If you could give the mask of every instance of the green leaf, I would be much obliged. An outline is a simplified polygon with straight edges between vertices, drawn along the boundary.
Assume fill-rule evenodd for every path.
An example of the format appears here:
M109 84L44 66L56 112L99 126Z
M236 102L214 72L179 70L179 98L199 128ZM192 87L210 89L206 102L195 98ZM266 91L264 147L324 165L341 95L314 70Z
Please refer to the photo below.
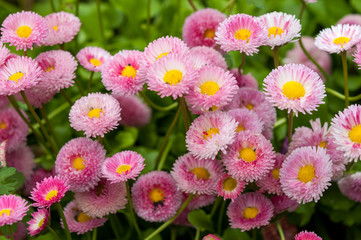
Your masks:
M241 232L241 230L239 229L227 228L224 233L223 238L225 240L252 240L246 232Z
M7 178L15 174L16 173L16 169L12 167L2 167L4 168L0 168L0 182L4 181Z
M214 229L213 224L209 215L206 214L203 210L199 209L197 210L191 211L188 215L188 219L191 224L198 228L202 231L207 230L211 232L214 232Z
M126 127L124 131L120 131L115 137L115 141L117 150L119 150L131 147L132 146L133 146L137 139L138 135L138 129L133 127Z
M339 189L337 185L338 184L334 184L324 192L323 196L320 200L320 204L321 203L336 210L348 210L355 205L355 202L351 200L342 194Z

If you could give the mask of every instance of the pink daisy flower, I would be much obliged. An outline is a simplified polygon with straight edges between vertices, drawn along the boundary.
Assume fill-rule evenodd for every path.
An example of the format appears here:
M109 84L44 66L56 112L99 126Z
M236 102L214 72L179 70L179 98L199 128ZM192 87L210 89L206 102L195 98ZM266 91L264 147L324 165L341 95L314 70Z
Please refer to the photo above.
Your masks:
M25 184L24 194L28 196L33 189L34 188L36 187L36 183L41 181L45 178L55 175L53 170L46 170L42 168L38 168L40 169L35 170L33 174L31 175L30 179L26 179Z
M37 62L29 57L23 57L17 57L7 60L5 65L0 68L0 95L11 95L19 92L28 88L31 88L39 82L42 71Z
M91 93L76 101L70 110L69 117L71 127L78 131L84 131L84 134L88 137L94 137L99 136L104 137L104 134L112 130L116 129L119 124L121 117L120 113L121 109L118 101L109 94L95 93Z
M0 66L1 66L5 63L7 59L10 55L10 50L6 48L7 47L3 44L4 43L0 41Z
M147 125L151 120L152 111L151 110L141 99L136 96L125 96L113 94L112 96L116 99L117 99L119 103L122 110L121 111L122 118L119 122L120 125L122 125L134 127L143 127Z
M361 68L361 45L359 44L358 44L355 52L354 53L353 58L354 56L354 60L353 60L358 66L360 70Z
M16 50L23 50L32 49L34 44L41 46L44 42L48 34L48 30L47 25L43 17L42 17L36 13L28 11L16 12L18 13L11 14L6 18L2 24L1 33L2 31L1 41L5 43L10 43L10 46L16 46Z
M222 154L222 161L228 172L232 177L236 177L244 181L251 182L260 179L266 175L274 167L275 161L275 154L273 151L273 147L270 141L266 139L263 135L257 134L247 131L242 131L236 134L235 142L228 148L227 153Z
M182 197L181 192L177 191L177 186L175 181L169 173L161 171L153 171L146 174L140 176L136 182L133 185L131 190L132 194L132 200L134 205L134 209L138 216L149 222L161 222L165 221L174 216L177 211L181 205Z
M296 210L299 206L299 204L294 200L290 198L283 194L281 195L279 195L271 196L270 199L274 207L274 210L275 214L278 214L287 210L288 212L292 212Z
M357 25L339 24L330 28L323 29L317 36L315 40L315 45L321 50L325 51L329 53L338 53L349 50L361 41L361 26Z
M103 49L98 47L86 47L82 49L77 53L76 57L81 65L89 71L98 72L100 72L105 63L111 58L111 57L110 53Z
M307 3L316 3L318 1L316 0L303 0Z
M338 20L337 24L341 24L356 25L360 25L361 27L361 14L349 14L344 16L339 20Z
M29 147L24 144L25 143L20 143L17 148L11 151L6 151L6 162L9 167L13 167L15 168L24 175L26 181L30 179L32 174L33 174L33 169L35 168L34 155Z
M198 158L211 159L215 158L219 151L225 152L229 145L233 143L237 128L238 124L235 120L229 113L216 111L218 112L209 112L202 115L195 119L192 123L189 129L186 134L186 144L187 148L194 156Z
M194 108L200 107L201 110L205 112L214 107L221 108L225 106L232 100L238 89L237 83L234 77L230 72L219 67L206 66L199 69L199 76L193 83L191 90L187 96L186 95L187 103Z
M112 183L122 182L131 179L135 180L136 178L144 168L145 164L144 163L145 159L139 154L133 151L123 151L113 155L112 157L106 159L102 167L102 175Z
M293 15L288 14L281 12L274 12L268 13L260 16L260 20L263 26L268 32L268 38L266 44L272 48L283 45L290 42L297 41L294 39L302 36L300 35L301 27L300 20Z
M299 233L295 236L295 240L322 240L322 238L316 235L314 232L303 231Z
M241 195L234 201L230 203L227 210L227 214L229 218L231 227L234 228L239 228L243 231L247 231L256 228L267 225L272 217L274 208L270 200L263 195L259 193L250 192Z
M67 205L64 209L64 215L66 219L69 229L70 232L75 232L79 235L83 234L94 229L104 225L104 224L107 220L107 218L93 218L84 213L85 212L80 211L77 202L74 200L67 204ZM62 218L61 220L61 224L64 229Z
M139 71L141 63L142 63L143 53L135 50L131 51L125 51L121 51L109 59L105 65L103 66L101 71L102 81L107 90L112 91L117 94L124 94L131 95L136 94L143 89L143 86L145 81L145 77L142 71Z
M57 44L61 44L72 41L75 35L77 35L80 29L81 23L80 19L76 16L71 13L61 11L61 12L52 13L48 15L44 18L46 22L49 30L49 34L45 40L45 45L52 46Z
M237 121L238 125L236 132L243 131L249 131L254 133L261 134L263 129L263 122L259 119L257 114L253 111L247 109L235 108L237 109L232 109L227 112Z
M88 138L76 138L71 140L62 147L59 152L56 159L55 164L55 169L56 173L64 178L67 182L70 187L70 190L76 192L83 192L93 188L97 183L100 179L101 173L101 167L105 159L106 152L102 144L101 145L98 141L94 141Z
M215 34L216 43L220 45L221 49L228 52L230 51L237 50L248 55L253 55L254 53L258 53L258 48L266 43L267 39L267 31L262 27L261 23L258 18L245 14L236 14L229 17L220 24Z
M214 47L216 46L215 39L215 32L219 24L226 19L226 15L215 9L206 8L197 11L193 13L185 19L182 32L182 37L189 47L201 46Z
M286 64L288 65L280 66L271 72L264 80L264 85L267 98L272 104L282 110L287 109L289 114L292 110L297 117L298 112L311 114L320 104L325 103L321 100L325 97L325 87L318 74L306 66L299 64Z
M26 214L26 213L29 209L29 204L28 206L27 201L18 196L11 194L7 195L1 195L0 198L0 226L8 225L12 225L13 223L21 221Z
M207 234L209 235L204 236L202 240L220 240L222 239L212 234Z
M282 195L283 193L280 183L279 172L282 164L286 157L286 156L279 153L276 153L275 158L275 163L273 169L267 173L264 177L260 179L256 182L257 186L259 186L261 192L266 192L266 190L269 194L273 194Z
M217 66L227 70L227 64L225 59L220 52L210 47L202 46L197 46L199 47L194 47L189 50L189 56L192 61L196 60L197 63L197 59L203 60L203 64L197 66L199 68L204 65L205 65Z
M116 183L113 184L106 180L102 178L98 183L98 185L93 189L87 192L79 192L75 193L74 197L78 204L79 209L85 213L89 216L94 217L103 217L109 214L115 214L119 209L124 209L128 201L127 198L127 194L125 184L124 182Z
M356 104L350 106L342 112L340 111L332 120L332 134L334 138L334 141L338 148L340 150L344 152L344 156L350 160L348 161L356 161L361 155L361 105Z
M46 207L50 207L53 203L60 202L61 198L63 198L65 194L69 189L70 188L67 184L64 178L63 178L59 176L51 177L53 176L46 178L45 178L39 183L38 181L36 184L36 188L33 189L31 193L30 199L34 200L36 202L32 204L35 207L43 208Z
M32 219L26 223L29 225L27 229L28 229L30 236L34 236L38 234L46 228L50 215L49 210L45 209L39 209L35 212L31 213Z
M218 181L216 189L218 196L221 196L225 199L223 200L230 199L233 201L235 199L241 194L244 189L246 185L246 183L238 178L237 177L233 177L225 173Z
M195 81L198 77L198 73L196 69L194 69L189 59L184 55L175 54L171 54L171 55L163 57L150 66L147 73L148 85L149 89L157 92L162 98L166 97L171 96L175 99L189 93L189 92Z
M202 208L210 205L214 203L216 199L216 195L214 194L195 194L189 203L187 207L187 209L192 210ZM183 201L185 201L189 196L189 194L182 192L183 197L184 197Z
M28 128L27 124L24 122L13 108L8 108L6 109L0 110L0 143L6 140L7 141L6 148L9 151L15 150L18 146L24 144L29 131Z
M229 70L232 73L236 79L238 85L240 89L241 88L245 87L250 88L257 90L259 89L258 82L253 76L251 73L245 74L240 75L238 69L239 68L233 68Z
M329 156L326 154L326 150L322 148L308 147L302 147L293 151L286 159L283 163L279 173L282 189L287 196L295 200L299 203L305 203L313 201L317 202L330 184L332 173L332 163Z
M186 193L201 194L215 194L218 178L223 172L222 165L217 161L202 159L198 159L192 156L191 153L187 153L176 160L173 166L171 173L177 184L178 189Z
M357 202L361 202L361 172L356 172L356 173L349 175L346 176L341 179L337 182L340 190L342 194L346 196L352 200Z

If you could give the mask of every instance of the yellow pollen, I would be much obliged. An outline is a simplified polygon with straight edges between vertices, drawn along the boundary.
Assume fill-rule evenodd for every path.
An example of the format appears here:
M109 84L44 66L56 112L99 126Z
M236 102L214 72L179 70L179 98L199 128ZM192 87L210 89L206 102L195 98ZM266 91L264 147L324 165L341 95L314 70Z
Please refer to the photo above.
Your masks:
M303 182L306 183L310 181L315 178L315 170L313 166L311 165L306 165L301 168L300 169L298 173L298 179Z
M103 63L101 61L95 58L93 58L88 61L95 66L99 66Z
M196 175L198 180L202 179L203 180L208 180L210 176L210 174L205 168L199 167L197 167L191 170L191 172L195 175Z
M211 96L217 93L220 88L218 84L216 82L210 81L206 81L208 82L205 82L201 85L200 90L201 90L201 94L206 94L210 96Z
M247 109L252 110L254 107L252 104L248 103L246 106Z
M41 228L43 226L44 222L44 218L40 220L38 224L38 228Z
M0 122L0 129L6 129L7 127L7 126L4 122Z
M157 60L163 57L168 55L168 52L166 52L161 54L155 59Z
M223 182L223 189L227 190L225 191L230 191L234 190L237 186L237 182L234 178L230 177L226 178Z
M340 45L343 49L343 46L347 44L350 40L350 38L346 37L337 37L339 38L335 38L333 42L333 44Z
M82 212L80 213L79 213L77 217L77 221L81 223L85 223L93 218L91 217L86 214Z
M248 220L248 219L252 219L256 217L258 213L258 209L254 207L247 207L243 212L243 217Z
M75 168L77 170L84 170L86 166L85 166L82 158L80 157L76 157L73 161L72 166L73 164L73 168Z
M361 143L361 125L358 125L354 127L349 131L349 137L351 141L357 143Z
M245 127L241 125L238 125L237 130L236 128L236 132L243 131L245 130Z
M238 40L247 40L247 44L249 40L249 38L250 38L252 34L249 30L245 29L242 29L238 30L235 34L235 38Z
M274 27L269 28L268 30L269 34L268 32L268 36L270 39L273 34L275 39L276 35L277 35L281 36L284 31L280 28L274 26Z
M215 105L213 105L211 109L213 111L219 110L217 109L219 108Z
M215 36L215 31L212 29L206 29L203 35L204 38L209 38L213 39Z
M274 169L271 171L274 179L279 179L279 169Z
M56 69L55 68L54 66L51 66L49 67L44 71L48 72Z
M57 25L53 26L53 29L56 31L58 31L58 27L56 26Z
M1 209L0 212L0 217L3 217L4 214L8 216L10 216L10 214L14 211L11 209Z
M286 83L283 86L282 90L283 94L291 100L293 99L294 100L303 97L305 94L305 90L303 86L298 82L294 81L290 81Z
M326 149L327 143L328 142L322 141L321 141L319 145L319 147L321 147L325 149Z
M9 78L8 80L14 81L18 83L19 79L20 81L21 79L24 75L24 73L20 72L19 72L12 74Z
M53 190L49 192L48 192L45 197L45 200L48 201L49 201L53 198L57 196L58 192L57 190Z
M164 200L164 192L163 190L158 188L154 188L154 190L153 188L149 194L149 196L152 202L156 203Z
M17 31L17 35L22 38L27 38L31 35L32 31L32 29L30 27L26 26L22 26L18 28Z
M124 174L131 169L131 165L130 165L125 164L121 165L117 168L116 172L121 175Z
M178 70L171 70L166 72L163 78L164 82L168 83L170 85L176 85L181 82L183 75L181 74L183 73Z
M125 69L124 67L121 73L122 76L126 77L130 77L135 78L136 76L137 71L134 67L130 66L126 66Z
M205 140L209 140L207 139L210 138L212 139L212 135L220 134L219 133L219 129L217 128L210 128L208 131L204 132L203 133L203 137Z
M100 112L104 114L103 110L99 109L91 109L93 110L89 111L87 115L88 115L88 117L92 119L94 117L99 118L100 116Z
M257 159L257 155L253 149L249 148L244 148L239 151L239 158L242 159L247 162L250 163L256 160Z

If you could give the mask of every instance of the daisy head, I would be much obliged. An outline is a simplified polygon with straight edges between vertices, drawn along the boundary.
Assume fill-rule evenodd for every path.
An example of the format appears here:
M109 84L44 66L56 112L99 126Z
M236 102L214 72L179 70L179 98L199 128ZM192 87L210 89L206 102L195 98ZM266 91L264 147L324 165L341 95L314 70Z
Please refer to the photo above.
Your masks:
M251 73L245 74L240 75L238 69L239 68L234 68L230 69L230 71L234 76L240 89L245 87L250 88L257 90L259 89L258 82Z
M236 131L238 125L236 121L229 113L217 111L218 112L209 112L202 115L195 119L192 123L189 129L186 134L186 144L187 148L194 156L198 158L211 159L215 158L219 151L225 152L229 145L233 143Z
M194 64L200 68L205 65L217 66L223 68L223 69L227 69L227 64L225 59L220 52L214 49L214 48L203 46L197 46L199 47L194 47L189 50L189 55L191 60L195 59L196 63L198 59L203 60L201 64Z
M16 50L23 50L32 49L34 44L40 46L44 43L46 38L48 34L48 28L46 22L43 17L42 17L36 13L28 11L16 12L18 13L11 14L6 18L2 24L1 31L1 41L5 43L10 43L10 46L16 46Z
M295 236L295 240L321 240L323 239L314 233L314 232L303 231L299 233Z
M258 53L258 47L265 44L268 38L266 30L262 26L258 18L249 15L243 14L236 14L229 17L220 24L217 30L215 35L216 43L220 45L221 49L228 52L230 51L237 50L248 55L253 55L254 53Z
M198 158L193 157L191 153L187 153L177 159L173 166L171 173L173 177L177 183L178 188L182 191L187 193L200 194L214 194L216 189L218 178L222 175L223 171L222 165L216 160L196 159Z
M39 182L36 183L36 187L32 190L30 198L36 202L32 204L35 207L43 208L46 207L50 207L53 203L60 202L60 200L64 197L65 193L71 188L67 185L66 180L62 177L58 176L52 177L53 176L45 178L39 183Z
M207 234L209 235L204 236L202 240L220 240L222 239L212 234Z
M270 200L260 193L250 192L241 195L228 205L227 214L229 218L231 227L234 228L239 228L243 231L247 231L256 228L267 225L272 217L273 215L274 208Z
M104 64L109 60L111 56L110 53L103 49L98 47L86 47L82 49L77 53L76 57L81 65L89 71L98 72L100 72Z
M37 211L32 213L31 216L32 216L31 220L26 223L30 226L28 226L28 229L30 236L34 236L38 234L46 228L50 215L49 210L47 209L41 208L43 209L38 209Z
M0 66L2 66L6 61L10 55L10 50L6 48L7 47L3 44L4 43L0 41Z
M360 25L361 27L361 15L359 14L349 14L347 15L346 15L339 20L338 20L337 24L343 24L356 25Z
M167 220L174 216L181 205L182 197L181 192L177 191L177 186L175 181L172 176L168 173L163 171L153 171L146 174L140 176L136 182L133 185L131 190L132 194L132 200L134 205L134 209L138 216L149 222L162 222Z
M338 53L349 50L361 41L361 26L357 25L339 24L330 28L323 29L317 36L315 40L315 45L321 50L325 51L329 53Z
M229 110L228 113L237 121L238 125L236 131L237 132L244 131L248 131L261 134L263 129L263 123L259 118L257 114L253 111L249 110L245 108L244 109L238 108L234 108L236 109Z
M246 185L246 183L238 178L237 177L233 177L225 173L219 178L216 189L218 196L223 196L224 200L229 199L233 200L237 198L242 192L244 189Z
M88 137L94 137L99 136L104 137L104 134L112 130L116 129L119 124L121 117L120 113L121 109L118 101L109 94L95 93L91 93L87 95L89 96L84 96L80 99L76 101L70 110L69 117L71 127L78 131L84 131L84 134Z
M356 173L349 175L346 176L339 180L338 183L339 188L342 194L346 196L352 200L357 202L361 202L361 172L356 172Z
M279 173L281 186L284 193L289 197L295 200L299 203L305 203L313 201L317 202L330 184L332 173L332 163L329 157L326 153L326 150L322 148L308 147L302 147L293 151L286 159L283 163Z
M358 44L355 52L354 53L353 58L354 56L354 60L353 61L357 64L359 69L361 69L361 44Z
M1 195L0 198L0 226L8 225L12 225L13 223L21 221L26 214L29 209L29 206L25 200L18 196L11 194L7 195Z
M279 195L275 195L270 197L270 199L274 207L274 210L275 214L278 214L287 210L288 212L292 212L296 210L299 206L299 205L296 200L292 199L287 196L283 194Z
M325 87L318 74L306 66L299 64L286 64L288 65L281 66L271 72L264 80L264 85L267 97L270 102L281 110L287 109L289 114L292 110L297 117L298 112L311 114L320 104L325 103L321 100L325 97Z
M214 40L216 30L219 24L226 19L226 15L215 9L207 8L196 11L185 19L182 32L182 37L189 47L201 46L214 47L216 46L215 39Z

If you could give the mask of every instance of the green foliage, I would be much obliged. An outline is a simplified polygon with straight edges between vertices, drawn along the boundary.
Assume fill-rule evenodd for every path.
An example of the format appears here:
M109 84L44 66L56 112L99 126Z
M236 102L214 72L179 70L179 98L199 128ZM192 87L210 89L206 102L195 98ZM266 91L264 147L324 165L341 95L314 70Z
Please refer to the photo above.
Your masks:
M3 167L1 168L0 169L0 195L4 194L8 194L13 192L20 188L24 182L24 177L22 173L17 172L15 168L9 167Z
M214 228L213 223L211 220L211 216L207 215L205 211L201 209L197 209L199 210L194 210L189 213L188 215L188 219L190 223L194 226L198 228L202 231L207 230L211 232L214 232Z
M224 233L223 238L225 240L252 240L246 232L241 232L241 230L239 229L227 228Z

